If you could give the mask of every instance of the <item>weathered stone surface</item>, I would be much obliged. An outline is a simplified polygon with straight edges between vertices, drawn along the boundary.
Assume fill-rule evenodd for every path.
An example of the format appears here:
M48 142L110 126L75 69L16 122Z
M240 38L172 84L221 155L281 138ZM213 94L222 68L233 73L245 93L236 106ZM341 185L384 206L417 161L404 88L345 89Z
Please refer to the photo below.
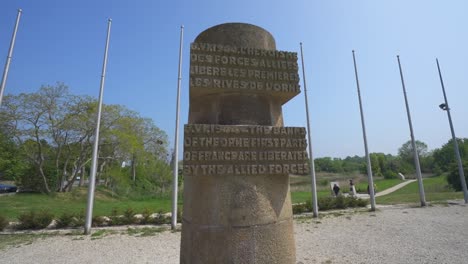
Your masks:
M300 92L296 52L276 51L275 41L269 32L254 25L238 23L230 23L216 26L202 32L191 46L190 81L190 101L189 124L184 127L184 207L182 223L181 264L198 263L274 263L289 264L295 263L295 248L293 235L291 202L288 173L303 174L309 171L304 127L283 127L282 105Z
M200 33L195 40L195 42L202 43L214 43L224 45L228 45L240 47L246 47L259 49L272 50L276 50L276 44L272 35L267 31L255 25L243 23L225 23L220 25L214 26Z

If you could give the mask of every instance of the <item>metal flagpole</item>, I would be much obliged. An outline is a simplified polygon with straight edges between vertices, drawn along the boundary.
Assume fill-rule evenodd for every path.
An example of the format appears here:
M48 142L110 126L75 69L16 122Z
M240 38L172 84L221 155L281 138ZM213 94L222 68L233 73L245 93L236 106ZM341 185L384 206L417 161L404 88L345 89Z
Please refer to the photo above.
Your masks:
M103 63L100 87L98 107L96 126L95 135L95 139L93 149L92 163L88 187L88 195L85 224L84 234L90 234L90 232L92 221L92 217L94 197L96 174L98 162L98 153L99 137L102 106L104 87L106 70L109 44L112 19L108 19L108 24L106 42Z
M179 122L179 115L180 109L179 105L180 101L180 90L182 75L181 76L182 59L183 37L183 33L184 25L181 26L180 37L179 59L178 72L177 97L176 106L176 113L175 136L174 151L173 178L172 201L172 209L171 228L175 230L177 223L177 214L178 192L178 144Z
M17 15L16 22L11 40L9 50L6 61L5 65L2 79L0 87L0 105L1 107L3 95L5 88L10 64L12 56L16 38L16 35L20 19L22 13L22 9L18 9L18 13Z
M415 141L414 134L410 112L407 96L406 91L401 65L399 56L397 54L397 57L399 68L402 85L405 102L407 113L408 120L410 131L411 140L413 151L414 162L416 170L417 178L418 181L419 191L421 206L426 206L425 194L424 189L422 178L419 158L419 154L418 154Z
M370 199L371 207L371 211L375 211L376 207L375 202L375 196L374 189L372 172L370 156L368 150L366 133L364 117L361 97L360 90L358 75L355 56L355 52L353 49L352 54L353 52L353 58L355 73L356 82L359 102L360 109L361 119L363 134L364 143L366 158L367 166L368 182Z
M466 181L465 179L463 167L458 144L455 134L450 112L450 109L447 98L443 81L439 64L437 57L436 60L439 75L442 89L444 97L445 103L438 106L443 110L446 110L447 112L450 127L453 141L454 145L454 150L456 155L459 172L460 179L464 195L464 199L465 203L468 203L468 194Z
M308 106L308 101L306 84L305 71L303 55L302 42L300 44L301 54L301 58L303 75L304 93L307 122L308 134L307 132L308 138L308 143L310 159L310 165L311 163L310 171L312 190L312 201L313 217L318 217L318 205L317 198L316 183L315 166L313 156L312 148L311 133L309 113Z

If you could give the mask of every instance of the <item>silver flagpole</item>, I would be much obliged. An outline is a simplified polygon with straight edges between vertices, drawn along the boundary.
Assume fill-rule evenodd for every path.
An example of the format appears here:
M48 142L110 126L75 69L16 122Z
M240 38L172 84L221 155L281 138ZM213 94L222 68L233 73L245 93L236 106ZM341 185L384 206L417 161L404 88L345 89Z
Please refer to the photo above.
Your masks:
M460 155L458 143L456 138L454 129L450 112L450 109L447 98L443 81L439 64L437 57L436 60L442 89L444 97L445 103L438 106L443 110L446 110L447 112L450 127L454 146L454 150L456 155L459 173L463 194L464 192L464 199L465 203L468 203L468 195L467 186L465 178L464 173L461 157Z
M352 54L353 52L353 58L355 73L356 82L359 102L361 118L362 127L365 151L366 156L367 166L368 182L370 199L371 207L371 211L375 211L376 207L375 202L375 197L373 180L371 163L370 156L368 150L367 139L365 125L363 110L361 97L360 90L358 75L355 56L355 52L353 49Z
M316 183L315 166L313 156L312 148L311 133L309 113L308 106L308 101L306 84L305 71L303 55L302 41L300 44L301 54L301 58L303 75L304 93L307 122L308 133L308 145L310 158L310 162L311 166L310 171L312 190L312 201L313 217L318 217L318 205L317 198Z
M180 109L179 105L180 99L180 88L182 76L181 74L182 60L183 36L183 30L184 28L182 24L180 34L179 62L178 69L177 99L176 104L176 113L175 136L174 151L173 178L172 201L172 209L171 228L175 230L177 223L177 214L178 192L178 144L179 122L179 115Z
M98 160L98 153L99 137L102 106L104 87L106 70L109 44L112 19L108 19L108 24L106 42L103 63L100 88L97 117L95 135L95 139L93 148L92 165L89 179L88 190L88 195L86 215L85 227L84 234L90 234L90 228L91 230L93 207L95 187L96 175Z
M18 13L17 15L16 22L11 40L9 50L6 61L5 65L2 79L0 87L0 107L2 103L3 94L5 89L7 78L12 56L15 43L17 30L19 25L20 19L22 13L22 9L18 9Z
M405 102L407 113L407 115L410 131L411 140L413 151L414 162L417 176L418 182L419 191L421 206L426 206L425 192L424 189L420 166L419 155L417 151L412 123L409 106L407 96L401 65L399 56L397 54L397 57L399 68L402 85Z

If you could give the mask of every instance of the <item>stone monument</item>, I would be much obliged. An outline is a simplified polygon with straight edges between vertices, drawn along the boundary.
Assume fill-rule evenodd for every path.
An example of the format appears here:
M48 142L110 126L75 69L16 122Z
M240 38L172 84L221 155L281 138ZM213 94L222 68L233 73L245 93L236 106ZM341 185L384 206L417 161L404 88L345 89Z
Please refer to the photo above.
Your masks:
M289 186L289 174L309 174L305 127L283 127L282 105L300 93L297 53L276 50L275 40L269 32L254 25L239 23L228 23L212 27L199 34L190 47L190 98L189 123L184 128L184 203L180 262L185 264L236 263L295 263L295 248L291 200Z

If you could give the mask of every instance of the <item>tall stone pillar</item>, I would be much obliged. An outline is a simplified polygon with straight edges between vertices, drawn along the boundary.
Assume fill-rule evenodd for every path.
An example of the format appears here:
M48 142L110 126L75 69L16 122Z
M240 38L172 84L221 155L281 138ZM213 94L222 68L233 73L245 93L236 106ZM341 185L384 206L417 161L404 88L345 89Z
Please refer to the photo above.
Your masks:
M188 264L235 263L295 263L295 246L293 232L292 210L289 186L289 174L303 174L309 171L304 127L283 127L282 105L300 92L297 59L297 53L276 50L275 41L271 34L262 28L250 24L230 23L210 28L201 33L191 45L190 62L190 102L189 123L184 128L184 207L182 220L181 263Z

